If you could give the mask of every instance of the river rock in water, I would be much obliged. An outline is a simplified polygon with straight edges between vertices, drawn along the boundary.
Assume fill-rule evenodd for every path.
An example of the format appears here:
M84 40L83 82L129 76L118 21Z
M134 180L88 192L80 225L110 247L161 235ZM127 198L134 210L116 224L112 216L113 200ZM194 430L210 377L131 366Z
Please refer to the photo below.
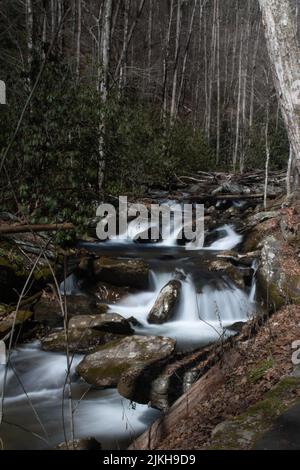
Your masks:
M102 281L98 281L95 286L94 286L88 290L100 301L107 303L114 303L119 301L129 293L129 288L127 287L116 286L106 283Z
M106 312L108 307L104 304L98 305L95 298L82 295L71 295L66 297L68 318L79 315L102 314ZM45 325L52 326L63 326L63 315L58 301L42 298L34 307L34 320Z
M88 328L95 329L93 330L117 334L126 335L133 334L134 331L131 326L128 320L116 313L107 313L109 314L95 315L85 315L74 317L69 321L69 330L75 329L79 329L84 330Z
M81 353L88 353L94 350L97 346L105 344L115 340L120 336L104 332L88 329L84 330L72 329L68 334L68 343L70 352ZM66 351L66 345L65 332L62 330L54 332L41 339L42 345L42 349L46 351L61 352Z
M143 260L135 259L116 259L105 257L101 257L93 262L94 272L97 280L109 283L110 284L118 286L127 286L140 289L146 289L148 286L149 268Z
M76 369L78 374L91 384L100 387L116 387L120 378L122 373L134 366L140 364L144 365L167 357L173 353L175 346L175 341L169 338L154 336L143 336L133 335L110 344L100 347L94 352L86 356L79 364Z
M74 317L69 321L68 328L68 343L70 352L84 353L88 353L94 350L97 346L106 344L124 337L123 335L132 334L132 331L127 321L117 314L105 315L87 315ZM62 351L66 350L66 339L64 330L59 330L48 335L42 339L42 349L49 351ZM110 331L109 328L114 329L114 332Z
M149 323L157 324L161 324L169 320L172 316L175 310L179 297L181 289L181 282L177 280L172 280L165 285L161 290L149 314L147 319Z

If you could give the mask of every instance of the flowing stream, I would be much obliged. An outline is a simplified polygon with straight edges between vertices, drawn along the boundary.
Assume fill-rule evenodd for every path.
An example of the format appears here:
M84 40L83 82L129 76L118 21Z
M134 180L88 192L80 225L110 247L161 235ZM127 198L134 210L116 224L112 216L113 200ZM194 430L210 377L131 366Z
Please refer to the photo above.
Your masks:
M163 335L176 339L178 350L184 351L205 345L231 333L225 328L236 322L248 320L254 312L255 290L255 278L245 291L240 289L224 274L211 273L207 268L207 261L214 258L216 252L233 249L241 243L242 238L231 226L225 225L214 231L214 241L200 250L190 246L178 246L176 238L177 226L168 240L151 244L135 243L138 233L146 229L133 221L129 226L126 238L116 238L107 242L88 246L100 254L112 256L137 256L143 258L149 263L151 270L150 286L149 290L128 295L116 304L109 305L109 311L118 313L127 318L134 316L140 324L136 329L137 334ZM40 449L52 447L70 437L70 418L67 394L64 388L67 364L65 354L43 352L38 342L21 346L13 350L6 381L3 422L0 429L0 436L5 449ZM159 417L159 412L142 405L133 405L127 400L121 397L115 389L93 390L75 375L75 367L83 356L75 355L72 362L72 393L73 397L75 437L96 437L106 449L124 448L137 435L144 431L155 418ZM181 297L174 318L161 326L147 323L147 316L161 288L176 275L180 277L182 284ZM69 294L77 293L79 289L77 279L71 275L66 281L63 289ZM4 366L0 366L0 393L3 386Z

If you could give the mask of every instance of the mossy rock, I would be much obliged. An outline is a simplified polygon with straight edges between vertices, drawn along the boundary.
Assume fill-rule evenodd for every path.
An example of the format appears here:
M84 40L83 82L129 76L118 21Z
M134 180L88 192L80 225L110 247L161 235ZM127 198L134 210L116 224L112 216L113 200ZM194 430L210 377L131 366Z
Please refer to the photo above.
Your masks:
M89 383L98 387L116 387L122 374L130 368L139 364L148 364L167 357L173 353L175 346L175 341L169 338L154 336L143 336L133 335L118 341L114 341L96 349L94 353L88 355L81 361L77 367L77 373L85 379Z
M265 394L264 399L249 407L245 412L233 419L220 423L213 431L209 449L213 450L222 449L226 450L247 449L254 448L257 441L265 432L269 430L277 418L296 402L295 396L300 384L300 378L292 377L284 377L278 384Z
M81 353L88 353L93 351L96 347L122 338L123 336L105 332L93 330L94 329L85 328L87 329L68 329L68 347L70 352ZM64 330L59 330L61 331L54 332L41 339L42 345L42 349L46 351L59 352L66 351L66 338Z
M269 311L275 311L287 304L290 303L300 304L300 274L292 274L284 270L283 263L284 259L283 248L283 243L274 236L269 236L264 239L262 244L261 259L261 263L257 273L257 282L258 292Z
M149 267L143 260L137 259L122 259L116 258L100 257L94 261L93 266L96 279L116 286L127 286L140 289L145 289L148 287L149 279Z

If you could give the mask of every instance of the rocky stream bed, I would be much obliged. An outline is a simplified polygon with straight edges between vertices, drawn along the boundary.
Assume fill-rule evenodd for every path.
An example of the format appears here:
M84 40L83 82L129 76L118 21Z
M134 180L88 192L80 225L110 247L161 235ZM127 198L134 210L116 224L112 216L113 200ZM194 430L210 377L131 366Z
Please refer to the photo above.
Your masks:
M184 243L177 243L175 229L168 240L140 244L136 239L141 227L131 221L126 241L112 240L102 243L93 239L93 223L89 229L89 235L72 250L56 252L47 236L30 234L3 236L0 242L0 340L6 344L8 363L0 365L0 394L4 396L0 437L4 448L13 449L52 448L70 438L96 438L104 448L124 448L161 416L214 366L232 340L238 341L246 327L255 331L268 315L289 303L297 304L300 292L300 271L298 267L298 209L283 206L279 183L267 210L262 209L260 194L255 199L242 187L231 186L233 198L226 197L230 188L224 184L215 194L218 198L205 200L205 245L199 249L191 249ZM169 205L178 200L178 193L165 199L165 194L152 195L152 199ZM196 199L195 188L187 187L183 199ZM26 284L33 262L36 268ZM39 255L42 243L44 256ZM23 288L22 300L17 303ZM53 271L58 281L53 281Z

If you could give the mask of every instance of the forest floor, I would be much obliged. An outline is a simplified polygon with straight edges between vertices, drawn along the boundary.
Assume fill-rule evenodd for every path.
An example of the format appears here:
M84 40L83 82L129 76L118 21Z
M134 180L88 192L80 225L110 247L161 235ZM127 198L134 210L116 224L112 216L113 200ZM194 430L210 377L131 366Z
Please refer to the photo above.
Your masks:
M255 440L268 429L279 415L300 397L299 379L292 377L294 367L292 361L292 343L300 338L300 306L290 305L281 309L270 318L259 330L257 335L245 342L237 344L237 351L239 355L238 365L224 364L225 379L222 385L211 391L210 397L194 408L192 415L179 421L174 429L159 445L159 449L194 449L217 448L242 448L246 449L253 446ZM251 429L255 423L256 431L254 435L246 433L241 418L237 420L238 432L228 433L228 426L219 427L219 433L216 426L225 421L234 419L246 411L245 417L252 416L250 425ZM259 411L259 420L253 418L253 412L256 416ZM249 407L260 402L261 406Z

